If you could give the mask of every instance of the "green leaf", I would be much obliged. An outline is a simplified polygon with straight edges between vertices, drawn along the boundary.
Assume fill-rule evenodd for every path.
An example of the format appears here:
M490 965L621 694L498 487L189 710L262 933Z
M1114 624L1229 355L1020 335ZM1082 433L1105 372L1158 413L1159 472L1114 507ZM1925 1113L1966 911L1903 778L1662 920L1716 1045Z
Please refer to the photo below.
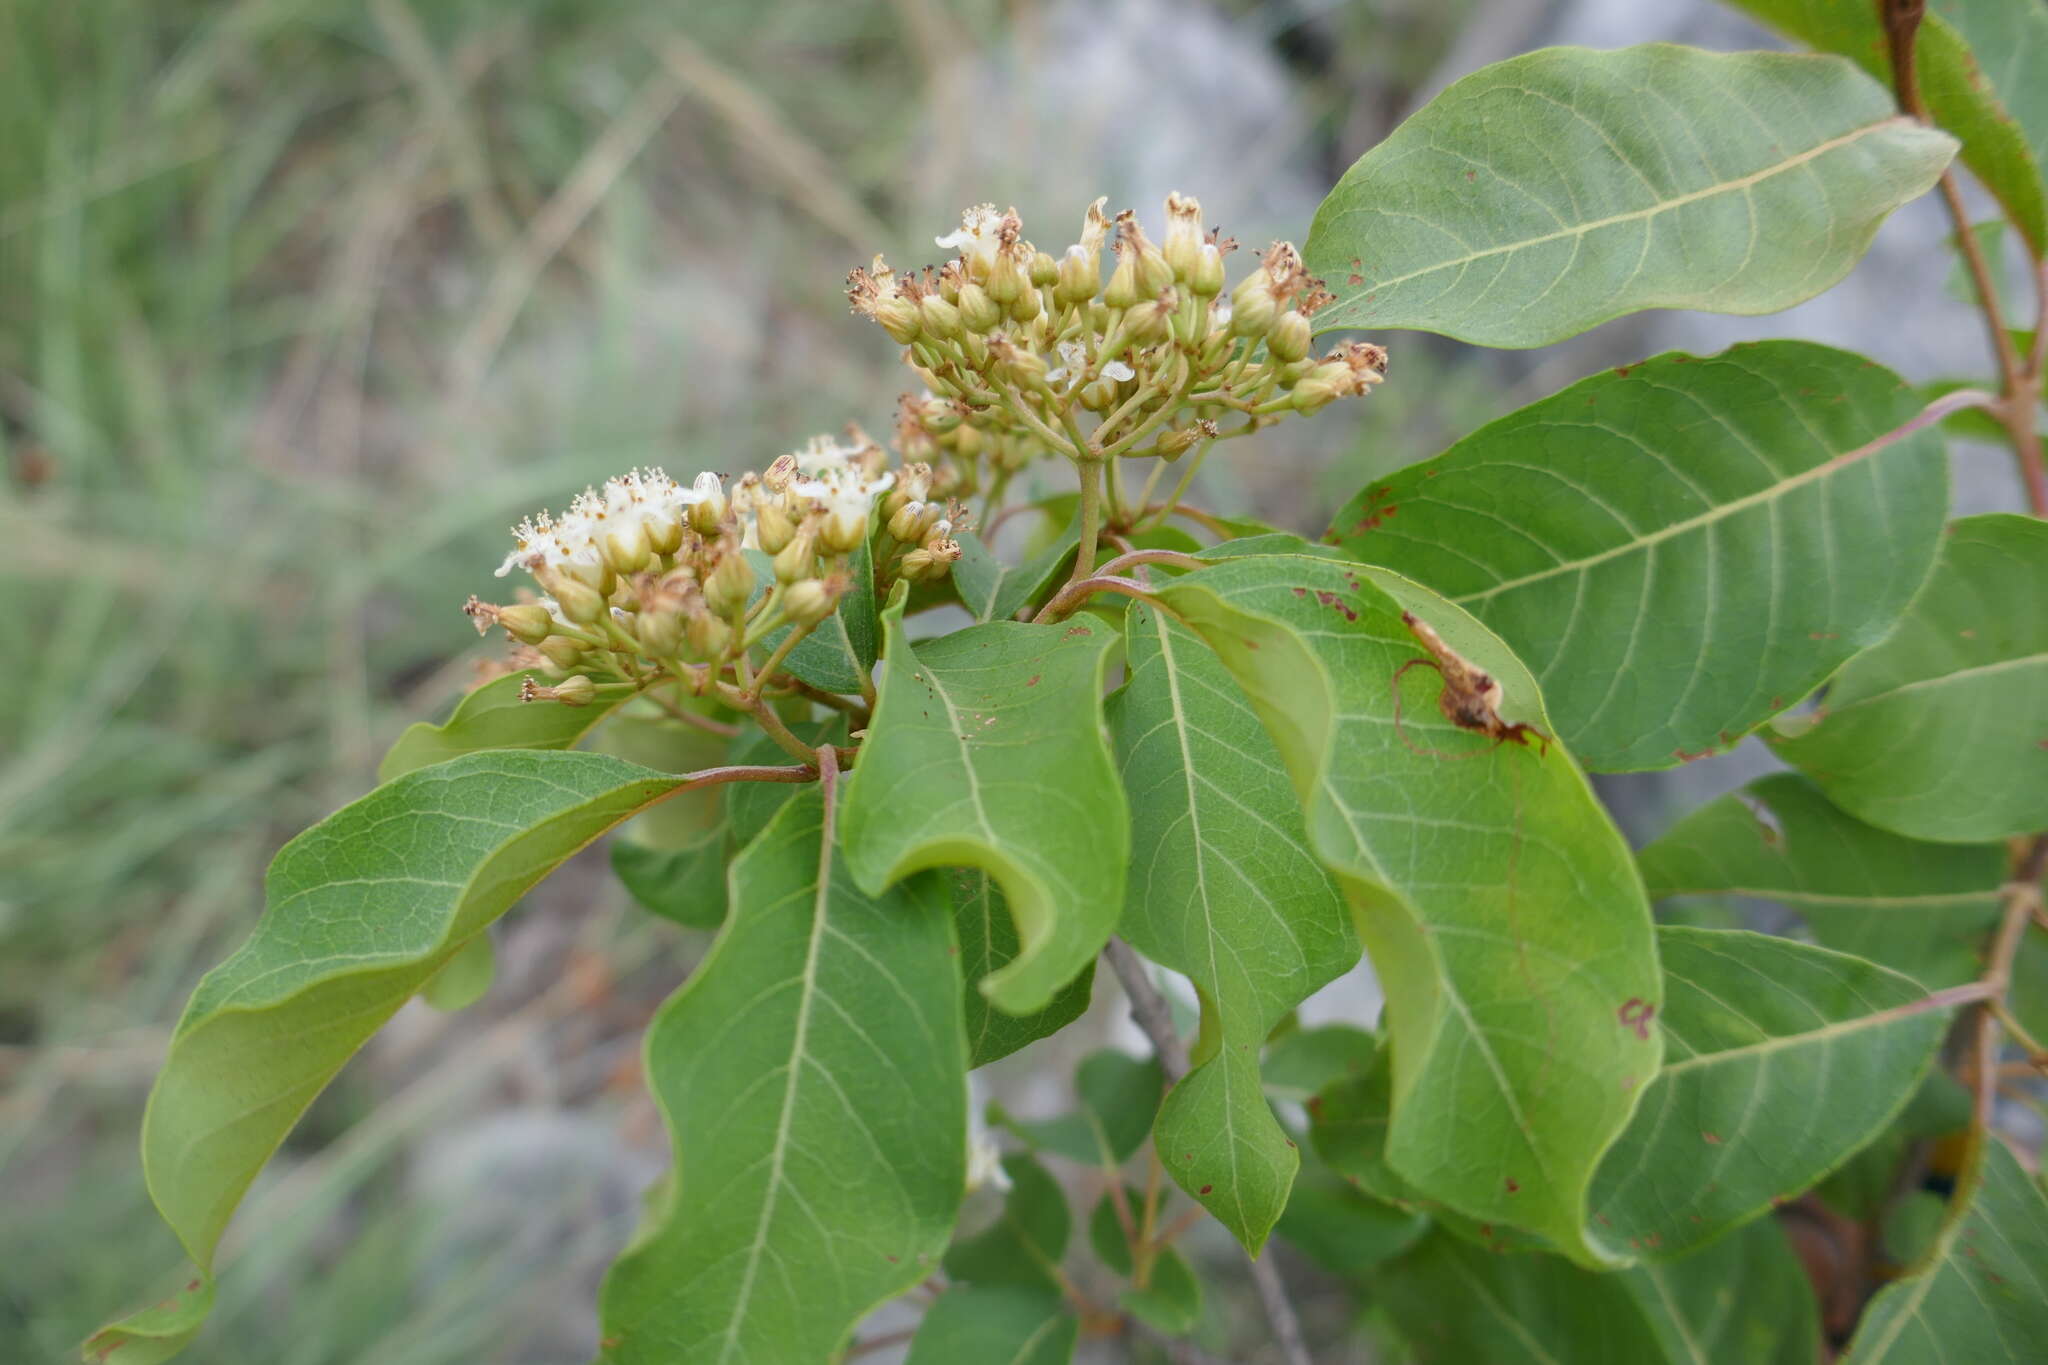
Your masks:
M418 721L406 729L379 764L378 781L388 783L407 773L469 753L497 749L559 750L572 748L610 713L637 694L639 688L629 683L599 683L594 701L585 706L569 706L554 702L519 700L528 673L512 673L493 680L465 694L448 720L438 725Z
M1962 519L1951 526L1932 576L1892 635L1851 661L1829 687L1816 720L1803 716L1778 728L1789 733L1772 741L1780 756L1811 775L1836 805L1867 822L1912 838L1969 844L2048 828L2048 523L2020 515L1995 514Z
M782 668L803 681L830 692L850 694L860 692L862 682L870 676L877 657L879 631L871 552L865 542L848 557L849 589L840 600L838 610L815 627L787 656ZM772 560L758 552L749 552L763 583L773 581ZM789 627L771 632L763 641L763 652L774 649L789 634Z
M248 941L201 980L180 1020L144 1117L142 1163L152 1197L194 1261L204 1270L242 1193L314 1097L375 1030L539 879L613 825L675 790L678 779L600 755L508 750L469 755L403 776L340 810L287 844L272 864L266 883L267 910ZM193 1299L181 1308L193 1330L206 1309Z
M1155 1329L1169 1335L1184 1335L1201 1319L1202 1285L1185 1258L1171 1246L1156 1250L1143 1286L1134 1284L1119 1295L1119 1304ZM1106 1193L1096 1205L1089 1222L1090 1244L1105 1266L1121 1276L1132 1277L1135 1267L1135 1256L1112 1197ZM1125 1187L1126 1210L1135 1218L1143 1208L1143 1193L1134 1187Z
M1015 959L1019 947L1015 925L999 885L987 872L977 869L955 869L952 874L956 930L961 948L964 1012L972 1067L979 1067L1008 1055L1035 1041L1059 1031L1086 1011L1091 997L1094 968L1092 961L1042 1009L1027 1015L1012 1015L992 1006L977 984Z
M1753 933L1666 927L1658 932L1668 998L1660 1020L1667 1042L1667 1061L1593 1183L1592 1206L1603 1235L1652 1257L1667 1258L1704 1243L1807 1189L1881 1132L1904 1109L1931 1064L1948 1018L1938 1009L1905 1012L1926 998L1925 991L1905 976L1846 954Z
M1930 0L1929 11L1953 27L1968 46L1977 74L1988 80L1993 94L2021 131L2033 158L2037 180L2048 170L2048 7L2038 3L2011 3L2007 0Z
M1884 1288L1866 1309L1844 1358L1845 1365L1913 1365L1925 1361L1967 1361L1974 1365L2037 1360L2048 1333L2048 1203L2039 1180L2027 1174L2001 1140L1992 1137L1958 1187L1950 1218L1915 1273Z
M731 851L728 831L723 826L704 831L692 842L674 848L657 848L622 838L611 844L611 859L614 872L638 904L650 912L688 928L711 929L720 925L727 911L726 867ZM778 784L746 784L765 787Z
M1888 90L1837 58L1755 52L1727 54L1656 44L1613 51L1550 47L1486 67L1456 82L1349 169L1317 212L1305 255L1310 269L1326 278L1338 301L1316 316L1317 328L1416 328L1494 347L1530 347L1554 342L1626 313L1652 307L1750 314L1777 311L1825 290L1846 275L1890 212L1929 189L1956 152L1956 140L1898 114Z
M2029 148L2025 129L1999 101L2007 84L1985 78L2013 57L2038 63L2039 57L1984 48L1974 57L1962 34L1949 21L1965 10L2026 9L2034 0L1972 0L1967 4L1935 4L1920 25L1915 45L1915 61L1921 93L1935 122L1962 140L1961 158L2003 205L2038 256L2048 239L2048 197L2044 197L2040 165L2041 143ZM1789 36L1816 48L1850 57L1888 87L1892 82L1887 44L1875 5L1855 0L1734 0L1736 5ZM1973 27L1986 16L1973 15Z
M1557 745L1500 743L1452 726L1436 707L1442 680L1427 669L1399 670L1423 654L1393 598L1345 565L1304 556L1228 560L1159 587L1158 600L1216 649L1272 735L1304 806L1311 845L1345 890L1388 999L1387 1024L1396 1065L1388 1153L1394 1168L1420 1192L1476 1219L1530 1228L1587 1262L1609 1263L1614 1253L1585 1236L1585 1194L1595 1165L1626 1121L1661 1054L1661 1037L1645 1023L1662 998L1648 906L1627 850L1571 760ZM1480 665L1505 678L1520 672L1507 650L1447 602L1420 613Z
M963 532L956 537L963 552L950 574L962 603L978 622L1010 620L1020 608L1036 599L1069 570L1079 544L1078 520L1022 564L1010 565L999 560L975 534Z
M1969 1128L1974 1099L1956 1078L1938 1067L1931 1069L1905 1108L1885 1131L1813 1190L1829 1207L1858 1222L1881 1220L1896 1198L1899 1175L1912 1143L1961 1135Z
M976 1284L1021 1285L1059 1293L1061 1277L1057 1274L1071 1231L1071 1219L1063 1190L1038 1162L1026 1154L1013 1153L1003 1157L1001 1165L1012 1185L998 1221L977 1233L957 1241L945 1254L943 1268L951 1278Z
M1281 1238L1329 1273L1349 1277L1408 1250L1430 1225L1426 1216L1368 1198L1320 1166L1310 1165L1301 1172L1291 1190L1288 1205L1274 1230Z
M900 602L884 613L887 646L878 704L845 796L844 828L848 863L860 885L875 892L908 873L934 867L969 866L987 870L1002 885L1022 944L1014 959L980 984L993 1005L1015 1015L1041 1011L1090 964L1107 939L1120 912L1129 845L1129 817L1102 728L1100 711L1104 672L1115 633L1096 622L1039 627L1001 620L912 645L904 630Z
M649 1083L675 1138L675 1175L667 1195L606 1278L601 1299L607 1362L828 1359L868 1310L930 1275L950 1233L965 1181L965 1060L950 916L941 879L921 876L877 897L860 892L847 874L820 789L806 786L732 864L730 917L707 959L656 1015L645 1042Z
M992 1106L993 1117L1034 1147L1082 1164L1113 1170L1134 1154L1153 1125L1165 1084L1157 1058L1135 1058L1111 1047L1091 1053L1076 1070L1075 1088L1079 1104L1075 1112L1048 1120L1024 1120L1007 1115L997 1106Z
M191 1279L177 1295L99 1329L82 1345L82 1359L92 1365L103 1365L112 1360L119 1365L157 1365L178 1355L198 1333L213 1308L216 1287L210 1274Z
M1224 665L1199 637L1158 610L1134 605L1126 619L1128 683L1110 700L1109 719L1132 812L1132 849L1121 934L1147 957L1192 979L1207 1015L1194 1067L1165 1098L1154 1135L1162 1160L1177 1182L1255 1254L1283 1210L1300 1158L1265 1098L1259 1070L1263 1041L1287 1011L1356 962L1359 949L1341 894L1313 855L1281 757Z
M1727 745L1804 695L1892 627L1933 564L1948 492L1941 437L1930 428L1856 460L1843 458L1899 427L1923 405L1894 374L1854 355L1804 342L1763 342L1702 359L1675 352L1594 376L1483 427L1442 454L1369 487L1338 518L1335 533L1354 557L1389 566L1449 597L1493 628L1536 672L1562 741L1592 769L1664 768Z
M1813 1365L1820 1337L1815 1302L1797 1261L1775 1223L1765 1221L1679 1262L1599 1276L1546 1254L1501 1255L1440 1231L1372 1278L1381 1299L1422 1360L1511 1365Z
M947 1290L930 1305L914 1336L905 1365L1065 1365L1072 1360L1080 1325L1057 1294L1010 1286L966 1286Z
M1977 977L1983 940L1998 917L1998 889L2005 876L2006 853L1998 844L1940 845L1908 840L1861 822L1834 807L1810 781L1796 774L1778 772L1692 811L1639 854L1639 863L1651 896L1735 895L1774 901L1799 911L1821 944L1901 971L1933 989Z
M481 931L461 946L421 988L420 997L432 1008L446 1012L460 1011L479 1001L487 992L495 977L495 955L488 931Z
M1379 1041L1371 1032L1354 1026L1333 1024L1314 1028L1291 1030L1267 1044L1261 1075L1268 1095L1276 1099L1305 1103L1331 1083L1347 1075L1361 1074L1375 1064Z

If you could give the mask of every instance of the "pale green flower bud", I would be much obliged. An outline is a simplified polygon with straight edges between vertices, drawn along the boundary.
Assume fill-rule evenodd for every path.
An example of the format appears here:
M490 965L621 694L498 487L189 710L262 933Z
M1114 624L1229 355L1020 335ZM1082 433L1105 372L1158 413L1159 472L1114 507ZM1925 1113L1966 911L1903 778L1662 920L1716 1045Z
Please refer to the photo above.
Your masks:
M1271 328L1278 314L1278 306L1262 272L1255 272L1237 285L1231 295L1231 334L1241 337L1262 336Z
M1298 311L1291 310L1279 316L1268 331L1266 341L1269 354L1283 363L1291 363L1302 359L1308 352L1311 340L1311 326L1308 318Z
M971 333L984 336L998 326L1002 319L1002 310L984 287L970 281L961 287L958 307L961 324Z
M528 645L539 645L551 635L555 624L552 617L544 607L534 604L520 604L502 608L497 611L496 620L515 638Z
M1165 204L1168 221L1167 233L1162 254L1176 278L1187 281L1194 279L1202 249L1201 210L1197 200L1170 192Z
M920 308L916 301L893 294L874 301L872 315L890 337L899 344L907 345L916 339L922 329Z
M1082 407L1090 412L1105 413L1118 401L1116 385L1109 380L1098 378L1083 386L1078 396Z
M535 647L551 664L565 673L581 663L586 651L581 643L566 636L554 635L538 643Z
M1050 254L1042 251L1035 251L1031 258L1028 275L1030 282L1034 287L1043 288L1055 285L1059 279L1059 264Z
M606 560L616 572L622 574L636 573L648 563L652 553L648 535L642 523L637 518L611 526L604 534L603 545Z
M816 562L816 523L808 518L785 546L773 556L773 570L778 581L787 584L809 576L814 571Z
M703 585L704 598L713 613L722 618L729 618L744 609L752 594L756 581L756 571L736 545L730 544L723 547L715 564Z
M681 615L672 604L665 603L660 606L640 613L634 624L634 633L646 655L656 658L670 657L678 653L683 641L683 623Z
M1093 253L1084 252L1079 246L1069 249L1058 262L1058 275L1054 289L1054 302L1062 308L1084 304L1093 299L1101 286L1099 262Z
M797 525L778 500L764 500L756 510L756 525L757 539L761 549L771 555L780 553L796 535Z
M1041 295L1037 289L1027 287L1006 305L1009 317L1019 323L1029 323L1040 316L1043 311Z
M964 325L957 306L937 294L927 294L919 304L923 331L939 339L951 339L959 336Z
M595 701L596 689L589 676L578 674L569 677L551 688L541 690L548 698L565 705L580 707Z
M1120 248L1117 254L1117 264L1102 295L1103 304L1112 309L1125 309L1136 305L1147 296L1141 286L1138 266L1133 254Z
M782 604L784 616L799 627L815 625L831 615L836 608L838 595L827 583L815 578L807 578L791 584L785 589Z
M608 608L604 595L596 589L575 578L561 575L553 585L555 597L565 619L578 624L591 624L603 618Z
M1005 249L998 252L989 272L986 288L987 295L999 305L1009 305L1030 288L1025 264L1018 261L1013 251Z
M723 658L733 640L732 630L725 620L713 615L708 610L691 614L685 619L684 634L692 655L699 660L711 661Z
M1193 268L1189 271L1188 282L1191 292L1203 299L1212 298L1221 292L1225 279L1225 271L1221 252L1217 246L1211 243L1203 243L1198 250Z

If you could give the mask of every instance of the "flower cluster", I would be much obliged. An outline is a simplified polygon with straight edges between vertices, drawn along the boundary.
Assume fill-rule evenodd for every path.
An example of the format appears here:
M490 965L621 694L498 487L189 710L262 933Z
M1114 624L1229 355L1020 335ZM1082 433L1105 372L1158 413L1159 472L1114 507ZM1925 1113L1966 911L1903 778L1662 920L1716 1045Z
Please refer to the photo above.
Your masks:
M999 482L1036 456L1052 450L1077 461L1154 457L1170 462L1211 440L1248 433L1289 413L1312 413L1341 397L1365 393L1385 376L1387 353L1369 343L1347 343L1318 358L1311 355L1312 315L1332 298L1305 269L1293 245L1276 242L1237 286L1227 292L1224 257L1236 244L1202 227L1198 201L1176 194L1167 196L1165 242L1150 240L1130 210L1108 218L1101 198L1088 208L1079 240L1056 258L1024 240L1019 215L985 205L966 211L961 229L936 241L960 254L936 269L898 274L880 258L849 275L849 300L907 349L906 360L927 386L925 398L904 400L897 435L906 456L932 461L950 486L970 492L986 477ZM1103 280L1104 243L1111 243L1114 266Z
M935 501L931 466L917 461L892 471L882 447L855 429L845 443L822 437L731 483L705 472L686 488L659 469L632 470L578 496L560 518L544 511L513 528L515 547L498 569L499 577L523 568L545 596L503 607L471 599L466 609L481 630L500 625L525 648L517 662L561 680L555 687L529 687L528 696L579 704L592 696L591 672L632 681L675 676L700 694L719 684L727 667L744 676L747 651L786 625L806 632L835 612L856 571L915 581L943 578L962 551L952 532L965 521L961 508ZM865 546L873 558L854 562Z

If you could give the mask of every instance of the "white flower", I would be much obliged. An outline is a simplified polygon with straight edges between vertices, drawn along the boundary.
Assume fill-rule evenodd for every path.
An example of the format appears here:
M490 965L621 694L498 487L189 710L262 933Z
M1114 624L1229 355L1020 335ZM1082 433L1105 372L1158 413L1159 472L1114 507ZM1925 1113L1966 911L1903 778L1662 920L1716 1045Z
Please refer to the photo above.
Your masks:
M1011 1189L1012 1182L1002 1167L1000 1150L990 1136L977 1125L969 1137L966 1188L971 1193L986 1185L1005 1192Z
M996 210L993 204L985 203L963 211L961 228L945 236L935 238L935 244L943 248L957 249L963 258L979 263L983 270L993 265L998 246L1003 215Z
M578 569L602 574L604 535L635 523L649 529L679 524L685 507L703 499L701 480L698 490L685 490L659 468L636 469L606 481L602 489L588 488L573 500L568 511L558 520L545 510L512 529L516 545L495 573L502 578L517 566L537 575Z
M1085 350L1079 342L1068 341L1059 343L1058 352L1064 364L1049 371L1046 378L1049 383L1072 387L1086 370ZM1112 360L1100 370L1101 377L1120 382L1135 378L1135 371L1121 360Z

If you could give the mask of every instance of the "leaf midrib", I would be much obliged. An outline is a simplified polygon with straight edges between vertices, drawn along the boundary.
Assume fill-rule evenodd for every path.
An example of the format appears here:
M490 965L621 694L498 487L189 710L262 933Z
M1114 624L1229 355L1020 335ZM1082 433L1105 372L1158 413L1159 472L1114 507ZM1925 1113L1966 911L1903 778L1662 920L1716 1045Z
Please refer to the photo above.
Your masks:
M1792 1034L1776 1035L1755 1042L1713 1052L1698 1053L1667 1063L1659 1073L1659 1079L1703 1066L1710 1066L1734 1059L1767 1055L1787 1048L1811 1044L1825 1045L1834 1039L1870 1029L1905 1023L1919 1016L1892 1013L1889 1006L1885 1011L1832 1022L1820 1028Z
M1560 240L1581 237L1598 230L1628 222L1651 218L1715 196L1746 189L1778 175L1790 172L1831 151L1891 128L1918 127L1902 115L1864 126L1816 145L1811 149L1734 180L1723 181L1634 210L1441 261L1406 274L1372 282L1368 287L1377 293L1419 278L1497 255L1509 254ZM1349 209L1337 215L1333 221L1372 210Z

